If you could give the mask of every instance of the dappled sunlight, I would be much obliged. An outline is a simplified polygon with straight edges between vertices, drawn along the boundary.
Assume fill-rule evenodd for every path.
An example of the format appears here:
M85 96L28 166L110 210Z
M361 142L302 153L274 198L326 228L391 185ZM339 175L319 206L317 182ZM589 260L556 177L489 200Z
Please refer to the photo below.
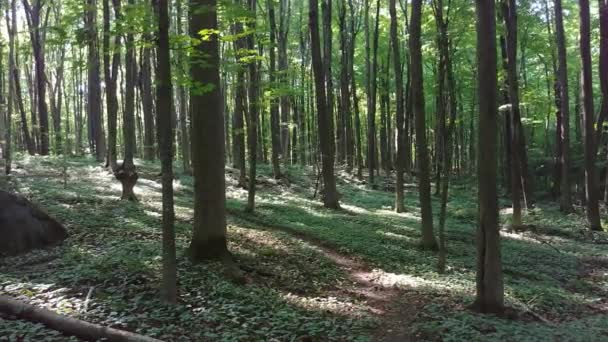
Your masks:
M351 302L334 296L320 297L306 297L291 293L281 294L281 298L289 303L308 310L313 310L326 313L329 313L357 318L370 313L373 309L364 305Z
M382 236L383 236L399 240L403 240L413 244L417 242L418 242L419 239L408 236L403 235L385 231L379 230L375 232Z

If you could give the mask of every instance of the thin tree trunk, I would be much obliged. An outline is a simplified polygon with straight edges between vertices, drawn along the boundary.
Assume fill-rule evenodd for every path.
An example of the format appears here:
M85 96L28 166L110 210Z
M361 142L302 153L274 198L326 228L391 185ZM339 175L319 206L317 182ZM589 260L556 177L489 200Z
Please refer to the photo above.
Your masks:
M46 102L46 88L45 59L43 45L40 31L42 30L40 19L43 3L41 0L37 0L31 7L28 0L23 0L23 4L26 12L26 17L30 31L30 36L35 62L37 101L37 106L40 125L39 127L40 137L40 155L49 155L48 116L48 108Z
M271 132L272 154L273 177L278 180L281 176L279 157L281 153L281 148L279 108L279 103L277 97L273 94L270 99ZM273 0L267 0L268 15L269 19L270 31L269 58L270 67L269 68L269 82L271 87L276 87L276 57L275 53L276 37L276 26Z
M186 88L183 84L178 85L179 109L179 119L180 135L181 139L180 144L182 160L182 169L185 174L191 174L192 172L191 166L190 149L191 145L190 140L190 130L188 124L188 112ZM185 54L182 49L177 52L177 55L180 77L185 77L187 74L187 66ZM177 14L176 23L178 36L182 36L183 32L182 23L182 7L183 5L181 0L176 1Z
M137 198L133 191L133 189L137 181L138 177L133 159L135 154L136 147L135 124L135 115L134 111L135 101L135 83L136 73L135 66L134 27L128 25L127 29L125 45L126 46L125 65L125 109L123 115L124 159L122 164L115 172L115 176L122 184L122 200L136 201ZM129 7L134 4L134 0L128 0Z
M396 147L397 151L396 162L396 177L395 200L395 209L397 213L405 211L404 202L404 182L405 150L406 146L405 141L405 136L407 132L405 130L404 91L403 86L403 75L402 71L400 50L401 46L398 39L398 32L396 6L396 0L390 0L390 10L391 22L390 31L391 47L393 55L394 71L396 87L396 124L397 140Z
M580 46L582 70L582 111L584 123L583 129L584 145L584 158L586 190L586 212L589 229L598 231L602 230L600 218L599 205L599 198L598 175L595 163L596 157L596 132L594 128L594 114L592 78L592 72L590 44L590 19L589 0L579 0L580 14Z
M177 269L175 239L173 185L173 171L172 167L173 155L173 132L171 122L171 112L172 92L169 35L169 12L167 0L158 0L158 26L157 55L158 60L157 79L157 110L159 125L161 170L162 174L162 232L163 278L162 295L165 302L176 303L177 299Z
M317 0L310 0L309 5L309 23L311 38L312 63L314 72L316 100L318 117L319 146L321 154L322 164L322 171L324 183L324 195L323 200L325 208L339 209L339 196L336 187L334 171L334 146L333 132L331 128L330 122L332 118L328 116L325 85L326 75L321 54L318 13L318 4Z
M509 143L511 144L511 193L513 206L512 223L513 227L518 227L522 225L522 214L521 197L524 192L522 177L526 177L522 169L522 161L518 144L520 140L521 133L519 90L519 85L517 69L517 9L515 0L506 0L502 2L503 12L506 29L507 73L509 91L511 119L511 135Z
M409 41L411 57L412 97L413 109L415 118L417 159L419 166L418 179L419 177L419 193L421 209L422 225L422 247L432 249L438 248L433 231L433 222L431 202L430 175L429 161L426 134L425 103L423 89L423 75L421 45L421 27L422 5L421 0L413 0L412 5L412 14L410 30L410 37Z
M562 120L560 129L561 133L561 147L562 151L561 158L561 186L560 209L564 212L568 213L573 211L571 199L571 189L569 177L570 161L570 117L569 108L570 104L569 99L568 73L567 64L566 41L563 21L562 0L554 0L556 28L556 36L559 65L558 71L559 77L560 108ZM608 69L604 72L608 73Z
M103 122L101 105L100 72L100 66L96 24L97 4L97 0L87 0L86 21L88 49L88 113L92 131L91 132L95 145L95 154L97 162L104 162L106 155L106 148L102 122ZM39 92L44 96L45 89L41 88ZM42 129L43 125L41 121L41 136L45 134ZM44 115L40 115L41 120ZM45 105L39 108L46 107Z
M478 192L479 214L479 224L477 232L477 260L476 297L473 307L477 310L484 313L502 313L504 309L504 289L502 273L500 246L500 236L498 224L497 176L497 156L496 151L497 143L497 72L495 0L476 0L477 28L477 52L479 113L478 148L479 153L478 174L479 188Z

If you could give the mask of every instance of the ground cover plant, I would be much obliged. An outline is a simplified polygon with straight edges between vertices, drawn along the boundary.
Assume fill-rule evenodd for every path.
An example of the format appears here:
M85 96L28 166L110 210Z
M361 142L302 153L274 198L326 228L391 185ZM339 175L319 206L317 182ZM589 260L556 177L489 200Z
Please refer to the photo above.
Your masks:
M343 192L343 211L329 211L312 199L315 178L310 169L288 169L289 186L272 180L270 169L262 168L258 210L254 216L242 212L246 191L237 187L237 179L228 173L229 246L245 275L247 284L237 285L224 276L218 263L192 265L184 256L192 218L192 177L182 176L175 181L176 196L178 265L180 294L177 306L167 306L158 299L160 260L160 197L157 163L138 163L141 178L135 190L142 202L129 204L119 200L120 185L91 159L26 158L18 162L17 171L5 184L43 205L69 229L70 237L62 246L2 260L1 292L68 315L168 340L254 340L258 339L299 340L364 340L388 338L393 334L432 340L600 340L608 336L606 292L608 288L607 246L581 233L580 214L562 215L552 204L539 203L529 215L529 222L537 227L535 232L503 232L503 256L507 303L517 310L517 317L505 318L475 314L465 307L472 302L475 276L474 203L466 200L475 189L464 183L455 185L447 233L449 262L446 274L437 274L435 253L420 249L416 242L420 234L413 186L406 191L406 212L398 215L390 210L391 193L381 190L369 190L351 178L338 179ZM66 337L43 326L3 317L0 332L7 340L58 340ZM385 296L385 300L374 300L366 291ZM357 273L373 286L358 284Z

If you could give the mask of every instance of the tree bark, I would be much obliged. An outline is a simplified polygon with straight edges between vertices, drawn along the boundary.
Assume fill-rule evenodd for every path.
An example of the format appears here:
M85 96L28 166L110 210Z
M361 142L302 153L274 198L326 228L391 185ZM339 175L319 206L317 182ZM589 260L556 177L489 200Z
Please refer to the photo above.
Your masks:
M598 175L595 163L597 150L596 145L597 141L594 126L594 114L592 78L592 66L590 46L590 19L589 0L579 0L580 16L580 44L582 71L582 112L584 123L583 127L584 149L584 157L586 192L586 213L589 229L598 231L602 230L599 208L599 198Z
M336 188L336 184L334 172L334 145L333 132L330 125L331 117L329 117L326 95L325 84L326 77L325 70L321 56L318 13L318 4L317 0L309 0L309 22L311 41L312 62L315 82L315 90L318 118L319 146L321 154L322 164L322 171L324 183L324 195L323 200L325 208L335 209L339 209L339 196Z
M272 94L270 98L271 133L272 153L272 158L273 175L275 179L279 179L281 176L279 157L281 153L281 141L280 132L279 103L276 94ZM269 59L269 80L270 86L273 90L272 93L276 92L276 56L275 52L276 38L276 25L273 1L271 0L267 0L267 4L270 30Z
M396 130L397 134L396 145L396 177L395 200L395 209L397 213L405 211L404 202L404 185L405 139L405 121L403 76L400 51L401 47L398 37L398 30L396 6L396 0L390 0L390 6L389 10L391 19L390 28L391 49L393 54L393 63L396 87Z
M504 309L504 289L502 273L500 246L500 234L498 224L497 175L497 157L496 153L497 141L497 120L498 116L497 99L497 72L495 0L476 0L477 28L477 51L479 114L478 147L479 154L478 173L479 191L478 195L479 211L479 223L477 231L477 261L476 298L472 308L484 313L502 313Z
M195 85L204 85L209 88L205 93L192 88L190 94L192 130L197 133L192 135L193 172L195 181L194 190L194 215L193 234L189 249L190 258L195 261L230 258L227 247L226 228L225 160L224 120L219 69L220 65L218 35L213 33L205 39L200 39L200 32L216 32L218 28L216 0L191 0L189 12L190 37L201 42L194 47L196 60L190 63L190 76Z
M157 99L156 103L157 107L159 135L162 182L162 247L163 263L162 296L165 301L171 303L177 303L177 270L174 221L173 176L173 132L171 123L172 91L169 36L169 12L167 0L158 0L158 28L157 51Z
M123 115L124 157L123 162L114 173L116 177L122 184L122 200L138 201L133 189L138 179L135 165L133 161L136 148L135 135L135 115L134 111L135 103L135 81L136 77L135 64L134 27L128 25L126 34L125 77L125 95L124 99L125 105L125 109ZM134 4L134 0L128 0L130 6Z
M103 339L115 342L161 342L159 340L129 332L102 326L66 316L60 315L52 311L15 300L5 296L0 296L0 312L20 318L29 321L43 324L52 329L89 341L97 341Z
M569 107L570 105L569 96L568 75L567 62L566 41L564 29L562 4L562 0L554 0L554 4L556 28L556 37L559 65L558 73L560 101L560 108L562 120L560 129L561 137L561 177L560 181L561 185L560 198L560 209L564 212L568 213L573 211L571 199L571 187L569 178L570 158L570 116Z
M106 148L102 120L100 77L100 66L96 24L97 4L97 0L87 0L87 8L85 17L88 48L88 112L91 130L91 138L94 143L96 160L99 162L104 162L106 155ZM42 129L43 125L41 121L41 134L44 136ZM39 91L44 92L44 88ZM48 136L46 142L48 145ZM42 121L42 114L40 116Z
M515 228L522 225L522 214L521 197L524 192L522 176L524 178L526 173L522 171L523 167L522 159L520 153L519 144L522 132L520 131L521 127L519 92L519 85L517 67L517 9L515 0L506 0L502 2L503 12L503 18L505 22L506 30L507 73L508 83L508 90L510 102L511 122L511 134L509 142L511 146L511 194L513 207L512 224Z
M248 89L249 103L249 113L246 117L248 121L247 124L247 131L248 129L247 139L249 151L249 172L248 199L246 211L253 213L255 206L256 181L258 150L258 133L257 135L258 127L259 107L258 98L259 90L257 62L253 59L248 63L249 85ZM255 36L251 34L246 38L247 49L251 52L255 51ZM248 7L254 17L256 12L256 0L248 0ZM249 22L248 30L255 32L256 28L255 19Z
M425 103L423 89L423 75L421 45L421 30L422 0L412 0L412 11L409 46L411 55L412 100L415 119L416 139L416 149L419 168L418 177L422 224L422 247L432 249L438 248L433 231L433 222L431 202L430 175L429 161L427 145L426 132Z
M42 39L40 31L42 29L40 20L43 3L41 0L36 0L31 6L28 0L23 0L23 4L25 8L27 22L30 29L30 36L35 63L37 102L37 106L40 125L39 127L40 143L39 151L41 155L49 155L48 109L46 101L46 84L45 59Z
M245 38L239 38L234 42L235 56L237 56L236 62L238 67L237 74L235 94L235 101L233 121L233 163L239 170L239 185L245 188L246 184L245 146L244 118L246 103L246 95L245 72L246 65L240 61L240 56L246 49L246 43ZM238 36L243 35L243 24L239 22L234 25L234 34Z

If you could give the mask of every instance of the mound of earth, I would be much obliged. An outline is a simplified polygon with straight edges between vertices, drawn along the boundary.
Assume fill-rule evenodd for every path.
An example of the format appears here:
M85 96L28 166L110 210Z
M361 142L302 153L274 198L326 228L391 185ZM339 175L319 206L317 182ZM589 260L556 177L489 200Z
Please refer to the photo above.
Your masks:
M21 254L34 249L39 249L57 244L66 239L68 235L66 229L58 222L41 209L23 197L15 194L0 190L0 255L7 255L11 256Z

